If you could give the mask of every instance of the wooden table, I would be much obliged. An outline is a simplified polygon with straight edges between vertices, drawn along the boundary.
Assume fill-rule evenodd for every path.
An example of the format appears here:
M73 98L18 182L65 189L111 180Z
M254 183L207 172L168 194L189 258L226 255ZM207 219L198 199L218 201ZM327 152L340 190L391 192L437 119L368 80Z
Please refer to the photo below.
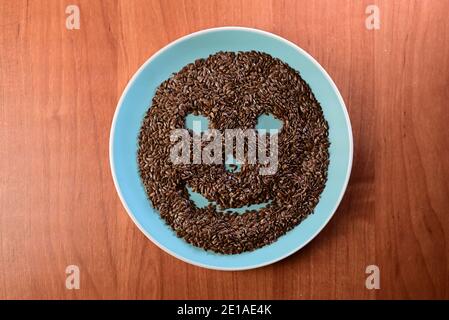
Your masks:
M214 1L208 0L112 1L75 0L71 1L7 0L0 4L0 298L132 298L299 299L320 298L449 298L449 1L294 1L264 0ZM283 261L267 267L244 272L219 272L191 266L168 255L145 238L125 212L114 189L109 166L108 149L109 129L118 98L131 76L144 61L159 49L179 37L201 29L230 25L254 27L278 34L296 43L314 56L326 69L339 87L348 107L353 127L355 150L353 171L347 192L335 216L324 230L304 249ZM79 265L81 278L80 290L66 290L66 265ZM67 30L65 9L71 3L80 8L81 24L79 30ZM367 265L377 265L380 270L380 290L368 290L365 286ZM376 4L380 11L380 30L366 29L366 6Z

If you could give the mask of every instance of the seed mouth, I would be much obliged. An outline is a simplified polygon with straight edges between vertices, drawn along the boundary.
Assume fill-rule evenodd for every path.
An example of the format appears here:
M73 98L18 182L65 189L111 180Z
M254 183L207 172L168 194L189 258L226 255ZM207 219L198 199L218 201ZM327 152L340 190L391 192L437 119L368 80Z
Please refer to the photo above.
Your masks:
M214 201L209 200L199 192L195 192L189 185L185 185L189 196L190 201L194 204L197 209L203 209L211 205L215 208L217 212L231 214L243 214L247 213L251 211L257 211L268 207L272 203L272 199L266 202L261 203L244 205L239 207L231 208L223 208Z

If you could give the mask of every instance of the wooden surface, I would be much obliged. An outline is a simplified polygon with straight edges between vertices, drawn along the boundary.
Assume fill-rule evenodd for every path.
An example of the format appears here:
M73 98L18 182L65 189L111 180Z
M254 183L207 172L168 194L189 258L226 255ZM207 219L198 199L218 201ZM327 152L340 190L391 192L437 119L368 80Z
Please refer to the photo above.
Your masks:
M449 298L449 1L290 1L266 0L214 1L208 0L112 1L75 0L71 1L6 0L0 4L0 298L215 298L278 298L297 299L320 298ZM118 98L130 77L144 61L160 48L179 37L201 29L228 25L255 27L278 34L296 43L314 56L327 70L338 86L348 107L353 127L355 150L352 175L344 200L328 226L304 249L283 261L267 267L245 272L218 272L188 265L163 252L144 237L125 212L114 189L108 161L109 129ZM68 4L78 4L81 14L81 30L67 30L65 9ZM81 273L81 290L67 290L65 268L71 264L79 265ZM365 8L374 3L380 8L381 30L367 30ZM367 290L365 268L372 263L380 267L380 290Z

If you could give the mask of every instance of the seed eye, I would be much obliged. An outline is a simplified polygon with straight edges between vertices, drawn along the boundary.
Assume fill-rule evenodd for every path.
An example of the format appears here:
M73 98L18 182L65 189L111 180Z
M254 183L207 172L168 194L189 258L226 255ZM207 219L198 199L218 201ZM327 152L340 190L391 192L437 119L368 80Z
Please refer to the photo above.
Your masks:
M229 153L225 162L225 170L231 173L236 173L240 172L242 164L236 159L231 155Z
M270 113L268 114L264 114L260 115L257 119L257 123L255 128L258 130L265 130L267 131L272 130L276 130L280 131L282 129L283 125L283 121L280 120Z
M209 119L206 117L201 115L197 115L190 113L185 118L185 125L186 129L191 130L196 134L203 133L207 131L209 127Z

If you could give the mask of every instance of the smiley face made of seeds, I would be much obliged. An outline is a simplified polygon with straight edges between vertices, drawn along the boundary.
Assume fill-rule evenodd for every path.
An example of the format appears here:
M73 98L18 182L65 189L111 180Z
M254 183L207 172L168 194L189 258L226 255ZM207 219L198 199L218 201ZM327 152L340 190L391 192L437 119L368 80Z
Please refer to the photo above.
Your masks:
M148 197L154 207L176 234L192 245L223 254L236 254L257 249L274 241L296 226L313 211L325 186L329 161L328 126L320 106L307 84L296 71L280 60L261 52L220 52L187 65L161 84L157 89L148 112L144 118L139 136L138 161L140 175ZM200 115L208 119L209 127L221 132L231 129L255 129L260 116L268 114L282 121L282 128L277 137L278 150L276 171L271 174L260 174L261 164L243 161L239 171L232 171L223 163L206 164L202 163L174 164L170 156L174 143L170 138L174 130L186 128L186 117L191 114ZM191 199L189 190L198 193L210 201L209 205L200 208ZM234 208L247 208L242 214ZM254 204L259 204L260 209L251 209ZM222 159L230 155L223 150Z

